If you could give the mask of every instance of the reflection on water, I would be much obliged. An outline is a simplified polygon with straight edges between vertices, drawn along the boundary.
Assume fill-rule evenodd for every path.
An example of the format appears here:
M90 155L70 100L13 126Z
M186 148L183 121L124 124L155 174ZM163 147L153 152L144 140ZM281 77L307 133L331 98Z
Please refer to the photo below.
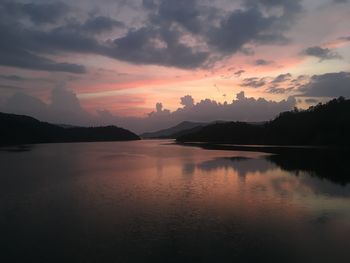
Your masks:
M305 153L294 154L272 155L267 157L267 159L276 164L284 170L297 173L297 174L301 171L308 172L309 175L317 177L326 179L338 184L347 185L350 181L350 167L347 163L349 159L349 156L341 154L342 153L336 154L334 152L328 153L327 152L313 153L312 155Z
M25 151L0 151L0 204L1 262L208 262L252 262L268 260L272 262L348 262L350 255L350 190L349 171L344 158L334 156L269 155L251 152L213 151L168 144L164 141L140 141L134 142L61 144L38 145Z
M232 168L237 172L238 177L243 178L250 174L259 172L260 173L264 173L276 167L269 162L264 159L255 159L244 157L231 157L229 158L218 158L200 163L198 164L198 168L204 171L208 171L208 172L222 169L226 170Z

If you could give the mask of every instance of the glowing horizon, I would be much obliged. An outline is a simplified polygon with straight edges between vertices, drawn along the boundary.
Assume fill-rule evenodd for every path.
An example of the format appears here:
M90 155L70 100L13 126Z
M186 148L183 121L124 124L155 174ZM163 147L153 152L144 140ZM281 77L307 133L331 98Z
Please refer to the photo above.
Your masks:
M95 116L102 112L121 118L132 117L145 118L154 111L157 103L162 103L162 108L174 112L182 108L181 98L189 94L196 103L207 100L217 103L231 103L242 90L246 97L276 102L295 98L295 106L304 108L337 96L350 96L350 79L349 72L350 60L349 1L323 0L272 1L268 0L234 1L230 3L223 1L192 0L188 1L156 0L106 1L98 6L88 1L77 1L73 4L68 1L17 0L0 2L0 28L4 41L0 46L0 110L10 112L25 113L43 118L48 121L58 121L49 114L36 112L31 103L51 105L54 89L65 89L84 112ZM64 95L61 102L56 96L55 109L67 110ZM15 101L19 93L23 101Z

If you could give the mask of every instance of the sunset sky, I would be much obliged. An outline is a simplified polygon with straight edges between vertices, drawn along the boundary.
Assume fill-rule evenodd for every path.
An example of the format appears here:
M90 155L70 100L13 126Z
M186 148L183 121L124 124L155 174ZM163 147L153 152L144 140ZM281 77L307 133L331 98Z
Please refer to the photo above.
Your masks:
M115 124L140 132L163 128L184 120L200 121L227 120L259 121L271 118L280 112L298 107L305 107L340 96L350 97L350 1L346 0L132 0L79 0L73 1L27 0L0 0L0 111L30 115L46 121L80 125Z

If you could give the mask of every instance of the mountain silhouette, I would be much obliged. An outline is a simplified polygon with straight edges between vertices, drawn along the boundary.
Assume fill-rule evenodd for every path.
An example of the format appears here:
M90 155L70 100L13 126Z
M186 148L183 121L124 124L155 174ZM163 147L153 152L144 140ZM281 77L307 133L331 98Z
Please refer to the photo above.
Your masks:
M267 155L265 158L269 161L275 164L282 169L286 171L294 173L295 175L299 175L302 172L307 172L311 176L316 177L322 179L326 179L335 183L342 185L346 185L350 183L350 167L343 164L347 162L347 155L340 152L332 151L320 151L315 151L309 152L305 151L293 152L285 152L282 154L277 154Z
M166 129L158 130L160 131L150 132L144 133L140 135L141 137L146 139L163 138L175 138L187 133L187 132L184 131L188 131L194 129L193 132L198 130L202 127L203 127L209 124L208 123L194 122L185 121L180 123L175 126Z
M127 130L115 126L97 127L77 127L66 125L56 125L40 121L34 118L28 116L11 114L4 113L0 113L0 145L34 144L39 143L79 142L110 141L138 140L140 139L137 135Z
M321 104L311 107L307 110L295 110L282 113L273 120L268 122L257 124L238 122L233 122L219 123L203 127L198 131L180 136L176 138L178 142L199 142L222 143L238 144L257 145L314 145L350 147L350 101L340 97L325 104Z

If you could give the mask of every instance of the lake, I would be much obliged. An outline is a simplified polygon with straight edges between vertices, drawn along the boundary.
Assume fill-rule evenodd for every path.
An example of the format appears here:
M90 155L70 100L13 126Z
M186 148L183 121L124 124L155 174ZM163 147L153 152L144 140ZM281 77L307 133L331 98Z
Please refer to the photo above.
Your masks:
M166 140L146 140L131 142L46 144L0 150L0 218L1 262L259 262L350 262L350 175L342 168L349 165L344 159L327 166L328 160L316 160L311 167L283 156L272 156L265 153L210 150L176 145Z

